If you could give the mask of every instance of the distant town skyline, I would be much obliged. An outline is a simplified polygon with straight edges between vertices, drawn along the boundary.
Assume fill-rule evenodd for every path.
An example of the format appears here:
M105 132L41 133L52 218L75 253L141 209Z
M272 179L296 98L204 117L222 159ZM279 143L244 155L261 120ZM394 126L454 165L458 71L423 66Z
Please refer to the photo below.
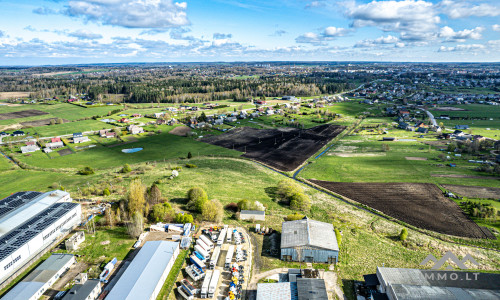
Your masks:
M450 0L357 1L309 0L236 0L189 0L176 2L171 0L44 0L37 1L18 0L2 0L0 4L0 65L28 65L137 62L202 62L225 61L381 61L416 62L500 62L500 2L493 0L454 1Z

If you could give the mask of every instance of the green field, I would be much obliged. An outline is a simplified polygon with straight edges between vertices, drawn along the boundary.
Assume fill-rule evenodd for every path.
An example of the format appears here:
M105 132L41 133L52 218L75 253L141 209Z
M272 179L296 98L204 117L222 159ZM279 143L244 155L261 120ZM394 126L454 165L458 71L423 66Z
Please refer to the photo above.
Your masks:
M82 121L65 123L45 126L41 126L25 129L25 131L31 134L36 133L41 137L46 137L71 134L76 132L97 131L103 129L110 129L115 127L104 122L99 121L95 120L84 120Z
M380 141L385 135L380 135L364 131L357 135L346 136L325 154L308 166L300 173L300 177L321 180L344 182L422 182L488 186L498 186L497 180L464 178L434 177L430 174L441 174L482 175L486 178L491 175L480 173L474 170L476 166L467 162L467 155L459 158L453 156L450 161L458 165L454 168L443 166L447 163L438 159L438 155L444 152L437 150L441 147L431 147L418 141L408 141L384 142ZM404 138L422 140L415 137L415 133L394 129L389 132L388 136L395 136L399 138ZM409 160L405 157L421 157L428 160ZM382 144L388 145L389 151L383 151Z
M73 154L48 159L46 154L38 151L29 156L18 153L13 154L21 161L31 166L47 169L67 168L78 169L88 166L99 169L121 166L126 163L132 164L147 161L159 161L173 159L186 156L189 151L195 156L200 155L237 156L242 155L239 152L207 144L188 138L177 136L164 132L162 134L150 136L140 136L136 142L114 147L108 147L98 144L96 147ZM125 153L121 152L122 149L135 148L139 147L144 148L144 150L134 153Z
M113 110L121 108L119 105L87 108L85 108L71 104L65 103L59 103L54 105L40 104L27 104L11 107L13 106L6 107L2 105L2 113L21 111L26 110L40 110L48 113L49 114L24 118L20 118L5 120L0 120L0 125L7 125L30 121L53 118L62 118L71 121L99 115L104 115Z

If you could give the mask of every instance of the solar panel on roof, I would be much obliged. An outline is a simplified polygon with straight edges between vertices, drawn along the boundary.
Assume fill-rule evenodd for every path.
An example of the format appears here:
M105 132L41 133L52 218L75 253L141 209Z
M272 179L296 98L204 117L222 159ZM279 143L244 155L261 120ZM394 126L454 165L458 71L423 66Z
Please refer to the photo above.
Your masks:
M54 204L29 220L25 222L5 235L0 238L0 261L27 243L34 237L51 225L67 212L80 204L75 203L64 202Z

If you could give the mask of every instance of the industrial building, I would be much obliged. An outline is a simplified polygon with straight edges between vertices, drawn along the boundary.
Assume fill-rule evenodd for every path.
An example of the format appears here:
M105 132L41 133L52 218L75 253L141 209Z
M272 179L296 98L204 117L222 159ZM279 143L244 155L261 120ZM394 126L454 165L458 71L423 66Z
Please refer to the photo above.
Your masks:
M377 267L376 274L365 275L365 284L373 295L366 295L379 299L399 300L403 299L408 300L426 299L431 300L446 299L450 300L473 299L489 300L500 299L500 274L456 271L424 270L414 269Z
M35 269L24 279L11 289L2 299L5 300L36 300L40 298L46 290L52 286L61 276L64 273L76 262L74 255L68 254L52 254L51 256Z
M332 224L311 220L306 217L300 220L284 222L282 223L281 246L281 259L285 261L298 261L314 263L336 263L338 260L339 249Z
M240 218L241 220L260 221L265 221L265 211L251 210L241 210L240 213Z
M263 283L258 284L257 289L257 296L256 300L328 300L328 297L324 280L316 278L297 278L293 282Z
M49 192L45 193L31 191L25 192L17 192L1 200L0 201L0 237L4 235L25 221L31 218L46 208L56 203L63 202L71 202L70 194L66 192L58 190Z
M123 273L109 293L105 300L127 300L155 299L160 291L180 251L178 242L158 241L147 241L127 268Z
M30 262L30 261L44 250L51 246L80 223L81 219L81 208L80 204L68 202L61 202L51 205L29 219L24 216L20 217L25 222L3 235L0 239L0 283L4 283L21 268Z
M101 284L99 280L92 279L94 280L87 280L80 284L76 284L70 289L68 293L66 293L62 300L94 300L98 298L101 292Z

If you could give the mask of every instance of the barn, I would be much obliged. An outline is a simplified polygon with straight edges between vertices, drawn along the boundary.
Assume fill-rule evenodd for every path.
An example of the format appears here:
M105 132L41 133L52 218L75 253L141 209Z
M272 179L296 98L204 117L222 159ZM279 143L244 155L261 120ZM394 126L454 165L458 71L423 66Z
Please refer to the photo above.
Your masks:
M336 263L338 260L339 249L338 245L332 224L316 221L306 217L300 220L284 222L282 223L281 246L281 260L286 261L301 261L315 263Z

